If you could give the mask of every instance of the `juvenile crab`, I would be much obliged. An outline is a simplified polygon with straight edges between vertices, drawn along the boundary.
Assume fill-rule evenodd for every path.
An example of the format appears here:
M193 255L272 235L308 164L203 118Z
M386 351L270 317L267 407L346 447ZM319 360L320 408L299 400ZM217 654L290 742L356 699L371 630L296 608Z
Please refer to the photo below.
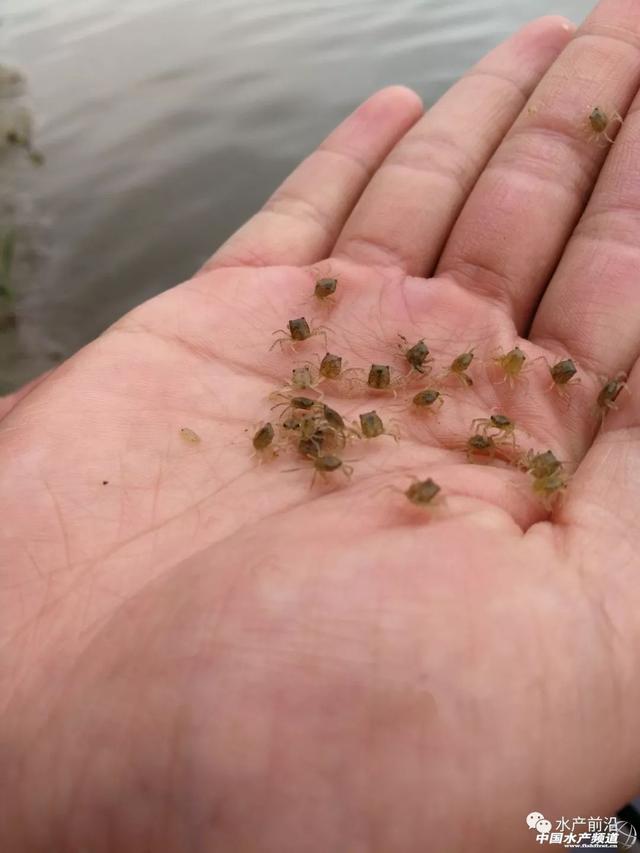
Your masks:
M303 407L298 406L288 407L285 412L290 412L286 418L281 418L280 427L283 440L295 443L302 454L307 455L317 454L322 449L334 450L344 448L347 438L353 431L345 423L341 415L334 409L319 401L304 398L292 398L291 403L303 403Z
M476 456L480 455L487 458L494 459L497 449L497 445L492 438L481 433L477 433L469 437L466 443L466 449L467 459L470 463L475 461Z
M304 317L303 317L288 320L288 326L287 330L282 329L276 330L273 334L280 334L284 337L277 338L270 347L272 350L278 343L282 347L283 343L288 343L291 347L300 342L306 341L315 336L321 336L324 340L325 349L327 345L327 331L326 327L320 325L316 326L310 325Z
M531 486L534 493L542 502L547 509L551 509L552 505L566 487L568 483L569 477L562 463L551 450L540 452L529 450L514 461L515 465L526 472L531 478Z
M559 361L552 365L548 365L551 381L550 390L556 390L562 397L567 398L568 394L567 388L568 386L580 383L580 379L576 377L577 369L575 364L571 358L567 358Z
M346 424L343 417L334 409L325 404L320 404L317 408L321 424L333 432L338 436L343 448L349 436L361 437L358 432Z
M314 288L314 294L317 299L324 301L333 297L337 289L338 281L336 277L324 277L316 280Z
M326 381L338 383L338 387L349 393L352 390L353 384L362 373L361 369L345 367L342 356L327 352L323 357L318 368L319 382Z
M619 395L623 389L628 391L627 384L627 377L625 373L621 372L606 381L598 394L596 402L597 409L603 422L608 411L617 408L616 401Z
M400 342L398 346L409 365L412 371L416 371L421 374L425 374L431 371L431 365L432 359L430 356L430 351L424 339L420 339L414 344L410 346L407 338L403 335L399 333Z
M341 356L327 352L321 360L319 368L319 373L321 377L332 380L339 379L342 374L342 366L343 360Z
M277 449L274 445L275 431L271 423L267 422L257 429L252 438L252 443L254 450L254 456L259 456L263 462L266 459L271 458L277 455Z
M488 418L477 418L473 420L471 426L472 432L480 432L484 437L488 436L489 430L493 429L496 432L491 437L495 443L511 443L513 450L516 450L515 432L516 426L514 420L503 414L493 414Z
M520 347L516 345L512 349L505 353L498 354L492 357L492 362L500 368L504 375L501 382L508 382L512 389L516 380L522 377L525 368L525 364L527 357Z
M404 387L404 377L396 376L392 375L390 367L387 365L373 363L370 367L367 375L366 384L367 388L373 391L390 392L395 396L398 388Z
M549 370L552 380L553 386L564 386L573 382L577 382L580 380L575 377L577 370L575 364L571 358L567 358L559 361L552 365L549 365Z
M318 303L324 305L335 303L335 295L338 288L339 278L332 273L330 261L328 263L312 267L311 272L313 276L314 286L313 294Z
M269 399L274 400L284 397L291 393L296 394L306 390L314 390L322 398L322 391L317 387L321 380L320 374L310 363L300 366L292 368L291 377L280 390L274 392L269 395Z
M536 452L532 450L528 450L526 454L520 456L516 462L517 466L528 473L535 479L539 479L551 476L562 468L562 464L553 453L550 449L544 452Z
M395 423L392 429L387 429L382 420L376 411L372 411L360 414L359 417L359 434L366 439L370 439L378 437L382 435L388 435L398 442L399 438L399 432Z
M353 471L353 467L347 464L337 456L332 454L316 455L312 454L307 456L313 469L313 473L310 488L313 488L318 475L327 482L329 476L340 469L347 479L351 478ZM292 469L287 469L286 473L301 470L299 467Z
M291 416L295 417L298 412L303 411L310 412L318 403L319 400L305 396L289 396L278 391L276 396L281 396L283 400L271 407L272 411L284 406L280 416L281 423L286 420Z
M441 488L431 477L424 480L416 480L403 492L410 502L418 507L427 508L431 506L435 498L441 492Z
M367 385L374 390L388 390L391 386L391 378L390 367L386 365L372 364L370 368L367 380Z
M596 105L592 109L588 116L587 132L590 132L589 142L596 141L598 145L605 146L614 142L614 140L607 132L612 123L617 123L622 124L623 120L619 113L615 110L609 114L601 107Z
M546 509L550 510L553 504L560 496L567 486L568 482L568 477L561 468L547 475L533 478L532 488L535 495L540 498Z
M455 357L451 363L443 378L446 378L451 375L456 376L464 387L471 387L473 384L473 379L469 376L467 372L474 358L474 348L471 348Z
M427 388L420 391L413 396L411 403L411 409L433 413L444 404L444 397L441 391L434 388Z
M320 455L322 453L332 453L337 450L344 447L344 436L326 425L316 421L313 431L307 436L303 434L300 438L297 444L298 452L303 456L309 458Z

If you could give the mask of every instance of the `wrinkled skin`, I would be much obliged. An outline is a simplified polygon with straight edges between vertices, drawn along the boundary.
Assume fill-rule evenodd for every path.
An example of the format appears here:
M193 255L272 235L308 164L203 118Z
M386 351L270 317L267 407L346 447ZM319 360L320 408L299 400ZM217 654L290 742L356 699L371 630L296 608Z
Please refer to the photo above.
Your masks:
M395 87L375 95L342 125L196 277L136 309L58 369L4 404L0 430L0 803L0 849L10 851L302 853L443 853L539 849L524 817L538 809L546 817L610 814L640 789L636 718L640 700L639 548L640 416L638 245L640 122L634 101L640 82L640 9L630 0L603 0L577 35L558 17L537 21L495 50L424 115L416 95ZM273 331L301 313L329 328L329 348L355 367L382 360L399 332L412 342L424 336L441 366L473 345L472 389L455 382L437 418L404 416L400 445L384 438L356 447L352 482L337 473L309 490L310 470L284 473L290 458L262 464L251 458L251 432L268 411L267 394L290 373L291 352L269 351ZM467 463L463 449L470 421L506 409L528 445L576 463L571 486L549 514L534 498L525 474L499 465ZM626 118L610 151L591 143L582 128L596 99L613 105ZM411 505L387 484L406 488L410 474L434 477L446 499L431 515ZM490 355L518 344L530 357L526 384L496 383ZM629 371L629 387L601 429L593 405L601 377ZM582 382L570 389L570 404L548 389L549 373L540 357L575 359ZM313 302L313 281L322 274L339 277L334 307ZM351 415L386 405L378 395L343 401L338 394L328 404ZM301 360L323 354L317 336L297 348ZM180 428L194 429L202 441L185 443Z

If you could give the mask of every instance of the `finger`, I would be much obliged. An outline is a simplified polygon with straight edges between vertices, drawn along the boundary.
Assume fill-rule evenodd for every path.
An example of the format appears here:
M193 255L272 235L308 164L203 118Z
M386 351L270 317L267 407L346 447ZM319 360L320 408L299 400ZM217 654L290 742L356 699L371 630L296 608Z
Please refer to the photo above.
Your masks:
M638 585L638 551L640 547L640 528L638 524L638 506L640 502L640 364L636 363L629 379L628 389L621 392L614 404L617 408L610 410L605 419L601 430L570 483L564 500L561 505L558 520L565 529L577 529L584 542L584 563L591 561L603 581L614 580L610 569L617 566L617 571L628 576L625 595ZM636 608L634 619L638 625Z
M575 231L538 309L531 332L532 340L559 352L568 352L584 366L599 375L610 375L629 368L640 355L640 291L637 272L640 265L640 97L632 105L604 167L589 203Z
M560 17L548 17L530 24L489 54L438 101L392 151L367 188L341 234L333 254L346 256L358 262L398 265L410 274L430 274L448 234L463 203L489 158L522 108L529 94L570 37L571 25Z
M257 214L228 240L204 266L203 271L226 266L245 265L310 264L328 256L345 221L371 177L390 150L422 114L422 104L418 95L405 87L392 86L377 92L357 109L291 174Z
M595 104L624 114L640 83L640 5L629 0L603 0L584 24L536 89L529 105L506 138L475 187L445 249L438 271L464 288L493 300L512 314L519 331L523 331L583 209L607 150L590 137L588 117Z

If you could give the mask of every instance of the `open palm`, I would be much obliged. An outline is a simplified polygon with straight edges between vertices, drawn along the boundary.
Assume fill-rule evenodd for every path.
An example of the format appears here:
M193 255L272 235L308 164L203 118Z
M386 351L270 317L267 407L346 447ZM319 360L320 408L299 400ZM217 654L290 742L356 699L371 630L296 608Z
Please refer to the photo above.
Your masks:
M4 519L0 535L0 802L0 849L14 851L318 851L509 851L540 847L523 820L533 810L550 817L612 813L638 786L635 720L640 624L637 620L640 468L638 374L599 434L593 405L602 377L631 370L640 348L640 300L637 287L640 133L632 102L640 83L640 11L628 0L604 0L575 37L560 18L537 21L491 53L424 116L416 96L403 89L384 90L362 106L296 171L264 209L223 247L197 277L135 310L19 399L8 401L0 427L0 493ZM397 334L426 338L441 365L472 345L479 356L519 343L531 359L573 357L582 373L569 404L547 390L544 361L535 362L526 386L498 385L481 365L470 389L454 388L436 420L401 413L403 440L384 438L355 447L354 479L309 489L310 474L282 458L261 466L251 456L250 431L269 411L268 395L289 372L292 354L269 349L273 331L300 314L328 326L330 347L354 367L387 360ZM526 476L504 466L468 465L461 449L473 419L498 408L516 419L523 443L577 463L571 486L551 517L527 490ZM408 475L431 476L443 487L447 505L431 519L384 486L406 484ZM608 105L627 117L610 152L583 132L592 105ZM320 271L339 277L335 306L314 306L312 282ZM387 400L336 396L327 400L350 418ZM320 356L323 342L316 337L298 347L299 360ZM179 434L186 426L202 439L190 445Z

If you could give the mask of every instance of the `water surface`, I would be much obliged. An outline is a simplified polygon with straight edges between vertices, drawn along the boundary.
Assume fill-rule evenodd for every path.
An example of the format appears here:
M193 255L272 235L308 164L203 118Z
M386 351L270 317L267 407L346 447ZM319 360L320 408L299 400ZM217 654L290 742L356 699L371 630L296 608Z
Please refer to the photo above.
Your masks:
M20 149L0 150L0 235L15 228L16 256L13 273L17 324L0 332L0 391L15 387L79 348L132 306L189 276L212 251L260 205L286 175L341 119L374 90L390 83L409 84L430 104L480 56L524 22L541 14L559 13L580 21L592 4L579 0L370 0L3 0L0 28L0 61L19 68L28 83L0 96L0 122L34 116L36 145L46 154L46 164L37 168Z

